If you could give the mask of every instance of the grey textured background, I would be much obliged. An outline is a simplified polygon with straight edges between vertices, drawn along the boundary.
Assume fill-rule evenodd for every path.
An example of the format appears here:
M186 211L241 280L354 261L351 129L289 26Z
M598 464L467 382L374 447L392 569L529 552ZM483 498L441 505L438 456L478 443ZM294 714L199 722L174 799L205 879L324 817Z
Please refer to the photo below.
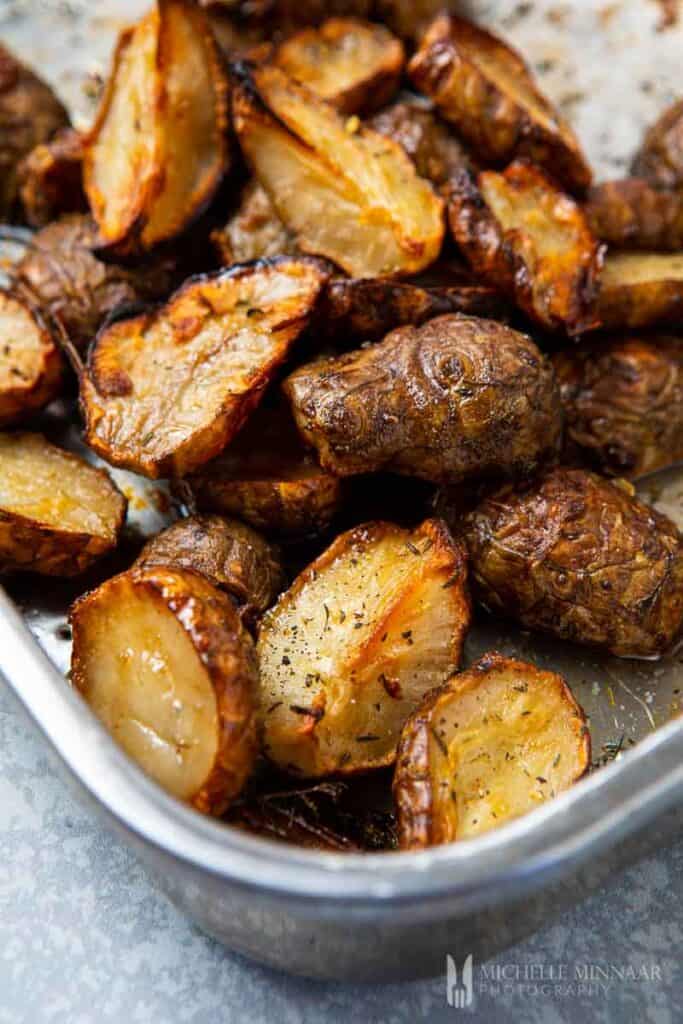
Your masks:
M683 1019L683 841L634 867L560 921L492 961L500 965L565 965L570 978L585 965L636 972L654 967L662 981L614 980L604 992L596 986L581 995L572 990L553 996L528 991L522 983L506 994L477 993L483 978L481 964L475 964L475 996L472 1010L455 1010L446 1005L445 976L415 984L365 987L326 984L287 977L229 954L186 921L153 886L132 854L84 812L52 770L42 743L0 691L0 1024L87 1024L124 1021L128 1024L195 1024L248 1021L252 1024L359 1021L398 1024L420 1021L521 1021L538 1024L581 1021L674 1023Z

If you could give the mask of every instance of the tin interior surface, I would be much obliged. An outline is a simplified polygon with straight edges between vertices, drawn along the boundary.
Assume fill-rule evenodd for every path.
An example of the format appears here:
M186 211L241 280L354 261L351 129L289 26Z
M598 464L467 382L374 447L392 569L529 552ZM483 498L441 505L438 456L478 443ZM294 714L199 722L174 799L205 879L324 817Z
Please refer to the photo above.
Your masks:
M459 9L502 33L527 56L545 90L572 121L594 167L597 180L624 173L644 128L672 101L680 75L683 25L663 26L660 5L649 0L625 0L616 4L539 2L524 4L500 0L459 5ZM626 757L630 750L680 714L683 685L683 649L676 649L659 662L637 661L598 656L592 651L526 632L501 620L479 616L466 645L466 664L494 648L564 674L590 720L595 770ZM77 127L85 127L92 117L115 34L130 17L137 16L148 5L130 0L34 0L8 0L0 5L0 37L50 80L71 108ZM114 468L112 475L129 499L129 520L123 549L87 577L68 582L15 577L6 587L36 640L62 674L68 670L70 642L65 616L72 600L88 588L129 564L144 538L158 532L178 514L166 486ZM675 468L642 481L638 492L683 528L683 468ZM82 453L75 403L54 405L46 415L45 431L52 439ZM203 921L215 934L221 930Z
M661 660L651 661L602 656L591 650L525 630L500 618L479 613L466 641L465 664L471 664L487 651L496 650L563 674L589 719L593 748L593 769L620 758L622 754L660 726L679 716L683 705L683 647L680 643ZM179 514L165 482L148 481L132 473L107 466L114 479L129 500L128 521L122 544L114 556L97 565L87 576L69 580L50 580L48 587L29 577L17 576L7 584L8 591L40 645L61 672L68 672L71 645L67 619L69 604L88 589L130 565L145 538L154 535L174 520ZM683 530L683 469L677 467L644 479L637 488L641 497L671 517ZM74 406L55 405L43 421L46 435L60 444L87 457L94 464L103 464L80 442Z
M544 88L573 123L595 169L596 179L623 173L645 127L673 98L678 77L683 28L679 23L664 29L658 3L629 0L616 4L516 3L503 1L460 5L483 23L503 33L530 60ZM680 712L683 683L682 652L675 651L656 664L599 656L580 647L525 633L513 625L480 617L468 640L466 658L468 664L486 650L497 649L564 673L590 720L595 760L598 764L615 757ZM0 35L54 84L68 104L79 128L90 123L117 30L148 6L135 0L71 0L67 3L15 0L0 5ZM35 580L13 580L9 590L43 648L63 672L68 666L70 646L64 620L70 600L113 570L109 562L90 579L37 585ZM140 540L160 530L174 517L166 487L114 468L113 476L129 499L128 551L134 551ZM674 469L641 482L639 492L683 527L683 470ZM79 442L75 408L53 408L46 429L49 436L87 454ZM126 565L126 547L116 566Z

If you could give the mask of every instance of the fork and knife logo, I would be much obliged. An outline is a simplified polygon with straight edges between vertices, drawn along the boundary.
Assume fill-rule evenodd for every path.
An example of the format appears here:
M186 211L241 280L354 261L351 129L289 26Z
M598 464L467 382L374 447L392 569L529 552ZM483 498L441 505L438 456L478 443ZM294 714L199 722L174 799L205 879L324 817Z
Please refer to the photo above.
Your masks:
M452 955L448 954L446 958L447 964L446 977L447 991L447 1002L449 1006L458 1009L462 1009L472 1005L473 997L473 957L470 953L465 960L462 968L460 982L458 978L458 968Z

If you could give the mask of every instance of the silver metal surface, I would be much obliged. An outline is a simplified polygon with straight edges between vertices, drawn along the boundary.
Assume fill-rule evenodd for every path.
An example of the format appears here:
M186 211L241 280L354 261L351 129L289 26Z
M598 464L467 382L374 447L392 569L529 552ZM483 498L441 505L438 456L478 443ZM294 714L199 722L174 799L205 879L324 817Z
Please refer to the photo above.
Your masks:
M407 977L442 970L444 953L476 953L483 938L504 948L603 880L611 872L683 825L683 720L677 720L683 673L677 652L657 664L602 658L576 648L522 633L493 620L478 627L467 646L468 660L492 646L564 672L590 718L596 762L610 761L569 792L522 819L478 839L417 854L326 855L272 844L206 819L166 796L123 755L65 680L70 645L63 627L68 603L97 576L76 582L16 580L11 587L13 602L0 593L0 670L11 691L49 742L65 772L90 802L139 852L173 900L204 928L231 948L296 973L335 978ZM632 0L618 5L480 3L468 5L486 21L505 30L537 67L547 89L573 117L594 163L603 174L619 172L644 125L672 98L670 90L680 78L681 28L657 32L657 4ZM143 3L0 2L0 35L54 80L83 121L89 116L92 75L100 73L121 15L137 14ZM131 500L129 540L159 530L172 514L165 489L116 470L114 475ZM683 471L677 470L645 482L641 493L683 525ZM67 410L56 409L47 426L48 433L74 448L80 442ZM113 562L97 571L101 576L116 570Z

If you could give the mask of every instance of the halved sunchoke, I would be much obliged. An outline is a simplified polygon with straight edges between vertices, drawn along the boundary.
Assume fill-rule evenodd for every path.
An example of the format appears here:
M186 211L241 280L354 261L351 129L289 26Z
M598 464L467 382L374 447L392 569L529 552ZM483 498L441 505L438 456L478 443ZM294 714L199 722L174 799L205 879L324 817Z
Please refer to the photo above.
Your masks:
M225 591L233 597L247 621L251 622L270 607L284 587L285 579L276 550L259 534L244 523L216 515L192 515L175 523L148 541L135 563L137 567L163 566L196 571L208 578L213 585Z
M659 657L668 649L683 627L683 544L678 529L668 518L634 498L633 488L623 481L611 482L584 470L556 468L516 490L507 487L484 500L466 520L464 534L469 551L473 592L488 609L515 618L525 627L539 629L571 641L597 646L619 657Z
M539 169L524 161L515 161L503 173L483 172L475 179L467 170L456 174L449 186L449 221L455 239L475 272L510 295L523 311L547 329L576 334L596 325L595 302L604 252L590 229L584 212L573 199L561 191Z
M106 473L89 465L81 459L50 444L40 434L20 433L0 433L0 572L29 571L51 576L72 576L84 571L97 559L115 547L126 514L126 501Z
M43 407L58 395L62 381L63 363L61 354L52 337L39 316L26 300L0 288L0 426L21 421L26 415Z
M596 309L599 324L608 329L636 328L683 324L683 253L635 252L610 251L605 259Z
M398 88L403 70L405 55L402 43L383 26L350 18L330 18L317 27L308 27L289 37L275 51L273 62L290 76L308 87L342 113L357 114L376 110L392 99Z
M462 547L454 542L442 520L429 520L412 532L387 523L366 524L341 535L295 582L263 620L258 645L260 672L260 711L266 755L284 770L306 776L320 776L335 772L346 773L392 764L402 724L427 691L444 680L457 668L470 619L470 607L466 587L466 563Z
M398 814L399 845L403 849L417 849L478 836L528 812L569 787L590 768L591 744L585 717L562 676L495 653L484 655L471 669L453 677L428 697L405 723L397 757L394 791Z
M187 281L165 305L152 312L117 321L101 331L89 355L88 367L81 375L81 403L86 421L86 442L110 463L126 467L150 477L183 476L217 455L240 429L305 325L328 275L315 260L283 258L240 266Z
M205 208L223 178L229 163L227 132L228 83L213 35L203 12L188 0L158 0L157 7L137 24L121 33L109 82L94 128L85 140L84 174L86 191L105 246L113 250L149 249L180 234Z
M584 190L591 182L591 170L571 127L538 89L531 72L523 58L505 42L478 26L454 15L441 14L431 24L409 66L410 74L415 87L433 99L445 119L453 123L477 156L487 163L504 164L516 157L527 157L550 172L571 190Z
M407 327L394 330L383 342L330 359L320 359L293 372L284 385L304 442L316 448L322 467L340 476L384 470L444 483L483 477L526 475L557 449L561 430L561 410L552 368L528 337L494 321L459 315L441 316L417 328Z
M342 498L342 485L339 479L320 467L302 444L289 414L281 410L260 408L250 419L246 426L220 456L193 474L182 483L188 486L199 509L237 516L258 529L278 537L292 539L317 536L328 528L340 506Z
M417 272L432 263L439 254L444 235L443 202L419 175L399 144L356 123L349 123L330 106L305 87L289 79L278 67L233 64L233 111L236 131L243 151L280 217L302 250L327 257L354 276Z
M15 279L28 289L48 321L52 319L62 327L75 347L81 351L86 349L107 317L118 308L165 297L172 288L176 275L175 262L170 259L158 259L133 268L98 259L92 251L97 238L97 229L88 216L70 215L46 226L35 234L30 245L14 270Z
M229 598L196 573L159 567L139 568L112 578L76 602L69 615L73 633L72 682L113 737L138 764L167 791L205 813L220 815L240 792L253 767L257 752L256 721L256 667L253 646Z
M576 454L607 475L637 478L683 460L683 339L671 336L627 336L594 341L559 352L553 358L566 418L567 456L571 458Z
M84 141L84 186L103 241L109 244L127 242L139 229L159 187L161 168L160 140L154 123L161 103L161 77L157 72L159 17L156 7L135 26L121 31L113 59L113 65L97 118L90 134Z

